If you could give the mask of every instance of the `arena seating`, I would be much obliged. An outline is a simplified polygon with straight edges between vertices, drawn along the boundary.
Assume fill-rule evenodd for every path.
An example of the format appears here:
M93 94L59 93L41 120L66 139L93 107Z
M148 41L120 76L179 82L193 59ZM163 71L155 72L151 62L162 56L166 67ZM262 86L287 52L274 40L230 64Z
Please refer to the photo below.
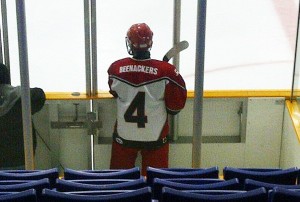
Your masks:
M219 177L219 172L218 167L204 168L193 169L185 168L168 168L158 168L148 167L147 170L147 182L150 186L153 182L154 178L158 178L162 179L167 178L213 178L218 179Z
M42 179L47 178L49 179L50 187L54 187L56 180L59 176L59 173L58 168L51 168L53 169L41 170L1 170L0 173L0 181L5 180L38 180Z
M140 169L139 167L135 167L135 168L128 169L114 170L116 169L100 170L84 170L80 171L66 168L64 172L64 177L66 180L77 179L139 179L141 175Z
M146 187L146 180L142 177L139 179L124 181L122 181L118 183L115 181L113 182L109 179L107 179L107 183L105 185L103 181L101 181L101 184L94 184L87 183L83 180L79 182L75 182L70 180L58 179L57 180L56 189L59 191L65 192L76 191L97 190L131 190ZM98 182L94 181L94 183Z
M201 184L206 184L211 183L222 182L225 180L221 179L207 178L162 178L165 180L173 182L189 184L196 184L194 185ZM160 177L159 179L161 179Z
M245 179L249 179L258 180L258 181L271 183L280 184L293 185L296 183L299 170L298 168L280 169L276 169L270 168L272 169L260 168L241 168L225 167L223 170L224 179L226 180L234 178L238 178L241 184L244 184Z
M34 189L36 193L36 194L38 198L41 194L43 189L47 188L50 189L50 185L48 177L43 179L37 180L1 180L0 183L0 192L16 192L25 191L30 189Z
M0 201L14 201L18 202L23 201L33 202L49 201L53 202L60 201L97 201L124 202L128 201L132 202L139 201L147 202L190 201L225 201L253 201L257 202L264 201L268 202L287 201L299 201L300 193L300 185L297 184L298 168L281 169L267 168L240 168L224 167L224 179L219 177L219 171L217 167L194 169L196 168L159 168L147 167L147 177L141 175L140 170L137 166L136 168L115 170L75 170L66 168L62 177L58 178L58 169L55 168L46 170L12 170L0 171Z
M268 197L270 202L293 202L300 201L300 191L298 190L287 189L279 187L275 187L275 188L269 191L269 197Z
M166 187L164 187L162 191L162 201L165 202L183 202L181 201L190 202L210 202L208 201L215 202L219 202L240 201L246 201L251 202L249 201L262 202L267 202L268 198L268 196L267 192L264 188L260 188L253 190L245 192L240 193L222 194L222 193L217 195L215 194L210 194L206 193L198 194L185 192L178 190Z
M133 181L141 179L144 179L141 181L146 181L144 177L141 176L139 179L86 179L70 180L66 180L68 181L78 183L91 184L98 185L115 184L127 182ZM61 180L65 180L67 179L61 178Z
M167 180L158 178L155 178L153 184L152 189L153 195L153 199L161 199L162 195L162 191L164 187L167 187L172 188L178 190L237 190L241 187L237 179L232 179L227 181L215 182L208 183L204 181L199 183L200 184L194 184L180 183Z
M0 192L0 202L37 202L37 198L35 189L28 189L28 190L17 192Z
M102 202L100 201L111 202L150 202L152 201L151 194L151 188L149 187L145 187L143 188L129 191L125 191L120 193L114 194L106 194L108 193L101 194L101 192L97 191L97 194L88 194L88 195L73 193L60 192L55 190L44 189L42 197L42 201L47 202L84 202L95 201Z
M243 190L217 190L219 189L215 190L195 190L191 189L193 190L179 190L181 191L189 193L204 194L214 195L229 194L244 193L248 191Z
M244 185L244 189L248 191L249 190L255 189L260 187L264 187L267 191L272 189L276 187L279 187L287 189L299 189L300 191L300 185L296 184L292 185L285 185L281 184L269 183L259 181L250 179L246 179Z

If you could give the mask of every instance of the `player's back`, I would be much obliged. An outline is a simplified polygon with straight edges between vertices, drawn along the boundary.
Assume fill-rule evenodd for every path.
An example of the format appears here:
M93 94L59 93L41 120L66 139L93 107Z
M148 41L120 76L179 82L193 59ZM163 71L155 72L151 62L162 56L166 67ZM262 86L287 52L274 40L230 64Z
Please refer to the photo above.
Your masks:
M118 96L118 132L120 136L127 140L144 141L154 141L158 139L167 119L166 109L164 100L165 92L165 87L175 73L173 66L165 62L151 59L141 60L137 60L130 58L124 58L126 59L119 60L112 64L108 72L112 81L110 86L112 91L116 92ZM139 134L134 137L130 134ZM149 134L153 134L150 137Z

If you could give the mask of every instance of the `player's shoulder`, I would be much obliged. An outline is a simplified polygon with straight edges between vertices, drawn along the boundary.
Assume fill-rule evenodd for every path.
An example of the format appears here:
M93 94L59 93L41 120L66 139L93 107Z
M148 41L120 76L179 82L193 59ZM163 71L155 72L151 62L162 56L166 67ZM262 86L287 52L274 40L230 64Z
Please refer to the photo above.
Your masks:
M112 66L116 66L118 64L123 63L129 60L131 60L131 58L129 57L125 57L127 58L122 58L115 61L110 65Z
M172 70L176 67L175 66L167 62L160 60L155 59L151 59L153 63L155 63L162 67L166 70Z
M155 65L159 67L159 72L160 70L162 76L163 75L166 77L173 78L177 78L180 74L176 67L174 65L167 62L166 61L158 60L153 59L153 61L158 63L158 65Z
M129 57L125 58L119 59L115 61L112 63L111 64L108 69L108 73L111 74L116 74L118 71L119 67L123 65L128 63L128 59L129 60L131 59Z

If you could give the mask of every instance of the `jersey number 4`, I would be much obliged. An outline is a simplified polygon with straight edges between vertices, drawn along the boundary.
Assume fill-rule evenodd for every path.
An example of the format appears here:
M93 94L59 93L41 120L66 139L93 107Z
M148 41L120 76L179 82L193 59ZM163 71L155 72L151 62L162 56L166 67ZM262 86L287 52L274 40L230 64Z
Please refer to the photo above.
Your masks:
M124 115L124 118L126 122L137 123L138 128L145 128L145 123L147 123L147 116L145 116L145 92L138 92L137 94L126 111ZM134 113L136 110L136 115L134 115Z

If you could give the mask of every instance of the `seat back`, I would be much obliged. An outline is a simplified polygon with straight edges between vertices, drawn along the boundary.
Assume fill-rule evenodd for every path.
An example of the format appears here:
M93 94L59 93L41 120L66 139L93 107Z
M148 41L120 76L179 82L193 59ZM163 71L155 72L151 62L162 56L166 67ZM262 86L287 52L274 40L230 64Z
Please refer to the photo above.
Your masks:
M248 191L242 190L181 190L181 191L189 193L204 194L215 195L230 194L244 193Z
M269 191L269 202L293 202L300 201L300 191L298 190L292 190L280 187L275 187L275 188Z
M259 181L250 179L246 179L244 185L244 189L247 190L257 189L258 188L263 187L268 191L276 187L279 187L289 189L299 189L300 191L300 185L285 185L281 184L269 183Z
M213 178L218 179L219 177L219 172L218 167L205 168L193 169L186 169L188 168L178 169L173 168L167 169L155 168L151 167L147 167L147 182L149 186L151 186L153 182L154 178L162 178L160 179L169 178Z
M8 185L19 184L33 181L31 180L0 180L0 185Z
M226 180L234 178L238 178L241 184L244 184L245 179L251 179L263 182L273 183L277 184L281 184L294 185L296 182L297 177L299 170L300 169L294 168L284 169L280 170L280 169L276 170L270 169L249 169L239 168L225 167L223 170L224 179Z
M33 189L36 191L36 195L38 198L41 194L43 189L46 188L50 188L49 178L44 178L44 179L36 180L31 180L19 181L18 179L18 183L16 183L4 184L0 185L0 192L19 192L31 189Z
M116 184L120 183L133 181L137 179L80 179L78 180L67 180L69 181L77 183L88 184L100 185L104 184L102 185L109 184ZM145 182L145 179L144 180Z
M165 202L180 202L184 201L193 202L205 202L226 202L235 201L254 202L252 201L259 202L266 202L268 198L267 191L263 188L261 188L241 193L225 194L221 194L217 195L213 194L199 194L186 192L166 187L164 187L162 191L162 200Z
M70 194L83 195L103 195L116 194L130 192L134 190L127 190L121 189L123 190L93 190L83 191L79 191L63 192L66 193Z
M0 194L0 202L36 202L37 200L36 191L34 189L31 189L23 191L19 192L11 193L6 192L6 194Z
M43 201L44 202L75 202L73 201L80 202L93 202L91 201L106 202L150 202L152 201L151 196L151 188L149 187L144 187L144 188L133 190L128 192L128 191L122 193L112 194L96 195L93 194L89 195L84 195L73 193L72 194L64 192L59 192L54 190L44 189L42 197Z
M51 168L53 169L41 170L4 170L0 171L0 181L3 180L38 180L46 178L48 178L51 187L54 187L56 180L59 176L59 172L57 168Z
M64 171L64 177L66 180L85 179L139 179L141 176L140 170L139 166L134 168L129 169L113 170L84 170L80 171L67 168Z
M198 168L189 168L185 167L179 168L174 167L176 168L170 167L172 168L160 168L158 169L169 171L180 172L184 172L197 171L200 169Z
M212 183L198 184L197 185L174 182L158 178L155 178L153 184L152 193L153 191L153 198L156 199L161 199L163 187L167 187L172 188L178 190L238 190L240 189L240 185L237 179L233 179L226 181Z
M174 182L189 184L196 184L194 185L201 184L206 184L219 182L223 182L225 180L221 179L207 178L164 178L162 179Z
M61 179L57 179L56 188L58 191L65 192L76 191L95 190L111 190L122 189L126 189L130 190L131 189L135 189L139 188L146 187L146 180L143 178L139 178L141 179L132 180L124 182L108 184L90 184L80 183L68 180Z

